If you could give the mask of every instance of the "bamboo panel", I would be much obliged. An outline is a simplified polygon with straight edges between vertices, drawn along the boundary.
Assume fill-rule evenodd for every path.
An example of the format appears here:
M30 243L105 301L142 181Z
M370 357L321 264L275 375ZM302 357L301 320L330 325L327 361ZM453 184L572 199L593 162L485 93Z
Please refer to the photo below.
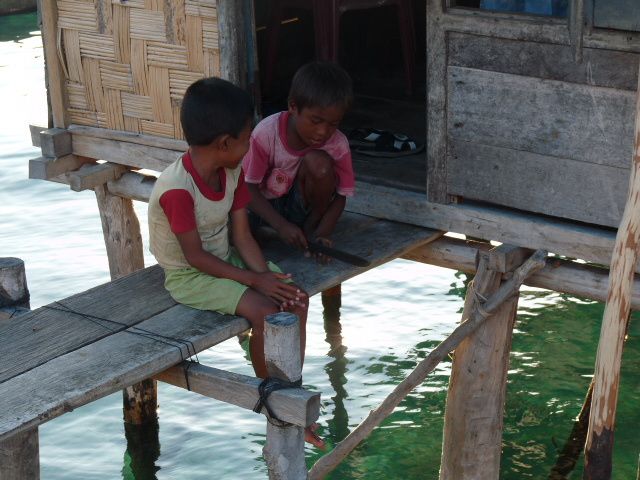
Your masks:
M73 124L92 126L103 128L107 128L107 124L106 115L104 112L99 112L87 110L81 110L72 108L68 108L69 121Z
M68 118L69 123L132 132L168 138L184 139L180 125L180 105L187 87L199 78L220 74L220 55L217 2L213 0L57 0L58 16L57 21L58 51L62 66Z
M75 109L84 110L88 110L89 106L87 102L87 97L86 90L84 85L80 83L71 82L67 82L66 85L68 96L68 103L71 108Z
M122 110L124 115L141 119L154 120L151 98L147 96L138 95L122 92L121 94Z
M217 18L216 0L185 0L185 11L187 15L202 17Z
M95 32L98 30L97 17L97 11L93 2L90 3L81 1L71 0L58 0L58 28L66 28L75 30Z
M80 55L90 57L112 61L116 61L115 52L115 44L113 36L84 32L80 32L79 35ZM68 29L64 32L73 31Z

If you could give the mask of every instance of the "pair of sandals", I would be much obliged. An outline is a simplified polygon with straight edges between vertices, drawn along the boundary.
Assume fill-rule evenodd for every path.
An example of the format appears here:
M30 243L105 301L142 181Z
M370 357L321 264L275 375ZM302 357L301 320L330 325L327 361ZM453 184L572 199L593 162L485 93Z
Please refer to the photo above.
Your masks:
M351 131L348 136L350 146L355 152L370 156L379 157L397 157L411 155L419 152L424 149L424 144L420 144L406 135L372 128L359 128Z

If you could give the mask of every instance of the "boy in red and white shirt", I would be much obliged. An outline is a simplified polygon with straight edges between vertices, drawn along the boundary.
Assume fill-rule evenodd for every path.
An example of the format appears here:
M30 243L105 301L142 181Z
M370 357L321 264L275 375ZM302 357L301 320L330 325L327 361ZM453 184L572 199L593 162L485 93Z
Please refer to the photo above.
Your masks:
M308 240L318 241L331 247L330 237L345 206L347 197L354 194L354 178L351 155L347 138L337 129L353 98L351 78L341 67L330 63L313 62L300 68L293 78L288 101L288 110L267 117L258 124L251 135L250 147L243 161L247 185L252 196L249 208L260 220L274 228L282 240L291 245L304 250L308 248Z

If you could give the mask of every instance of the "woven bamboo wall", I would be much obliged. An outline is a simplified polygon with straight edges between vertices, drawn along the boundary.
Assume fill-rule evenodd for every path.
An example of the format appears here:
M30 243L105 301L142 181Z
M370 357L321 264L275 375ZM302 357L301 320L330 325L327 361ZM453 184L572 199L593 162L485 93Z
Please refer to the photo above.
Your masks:
M68 123L106 128L179 139L183 139L179 119L180 103L186 89L192 82L202 77L220 75L220 57L216 0L58 0L57 46L64 77Z

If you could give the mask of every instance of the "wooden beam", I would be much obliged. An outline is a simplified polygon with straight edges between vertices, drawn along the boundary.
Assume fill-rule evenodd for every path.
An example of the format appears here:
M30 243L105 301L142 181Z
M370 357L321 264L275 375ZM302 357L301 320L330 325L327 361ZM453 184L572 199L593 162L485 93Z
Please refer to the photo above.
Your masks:
M68 173L67 177L69 181L70 188L75 191L81 191L95 188L104 185L108 182L119 178L126 170L124 166L111 163L96 163L84 165L77 170Z
M75 125L70 125L67 131L74 137L90 137L98 139L114 140L120 142L124 142L156 147L167 150L172 150L176 152L185 152L188 148L187 141L170 138L166 138L153 135L94 127Z
M32 125L30 124L29 126L32 145L36 147L40 147L41 146L40 141L40 133L45 130L47 130L47 127Z
M225 371L192 362L183 362L155 376L155 379L183 388L202 395L247 409L253 410L259 397L258 389L261 379ZM320 394L315 392L310 392L301 388L276 390L269 396L269 404L275 414L279 419L298 426L305 427L310 425L319 418Z
M603 480L611 479L614 433L622 353L629 320L631 290L634 280L635 267L638 260L638 246L640 242L640 73L639 73L636 109L635 138L627 201L617 234L611 263L609 287L601 329L595 365L593 397L589 421L589 427L585 449L584 479Z
M28 307L30 295L27 286L26 276L24 263L21 259L13 257L0 258L0 306L17 306Z
M608 269L564 259L549 257L544 268L528 277L525 281L526 285L605 302L609 275ZM444 237L431 243L416 248L404 255L403 258L429 264L461 271L472 274L476 272L476 258L478 251L486 251L492 246L484 243L469 241L448 237ZM640 279L636 276L633 287L630 306L632 310L640 310Z
M480 478L490 480L499 478L502 443L503 415L512 334L519 296L515 295L508 299L486 320L482 326L462 341L455 350L449 384L444 421L442 455L440 480L460 480ZM479 252L479 263L473 283L467 290L463 315L463 319L472 316L481 305L480 299L488 297L498 291L504 271L504 266L510 263L509 257L526 258L526 250L517 255L511 246L504 245L487 252ZM500 270L495 270L491 266L498 266Z
M40 132L40 146L44 157L62 157L71 153L72 151L72 141L71 134L66 129L56 128L47 129Z
M107 182L107 187L110 193L121 197L146 202L148 202L154 185L156 180L156 176L146 175L136 172L127 171L118 179Z
M88 163L95 163L95 160L70 154L58 158L40 157L29 160L29 179L50 180L61 175L69 173L78 169Z
M98 138L86 135L73 134L73 153L77 155L110 162L137 168L144 168L161 172L165 168L176 160L184 152L180 152L152 146L110 139Z

